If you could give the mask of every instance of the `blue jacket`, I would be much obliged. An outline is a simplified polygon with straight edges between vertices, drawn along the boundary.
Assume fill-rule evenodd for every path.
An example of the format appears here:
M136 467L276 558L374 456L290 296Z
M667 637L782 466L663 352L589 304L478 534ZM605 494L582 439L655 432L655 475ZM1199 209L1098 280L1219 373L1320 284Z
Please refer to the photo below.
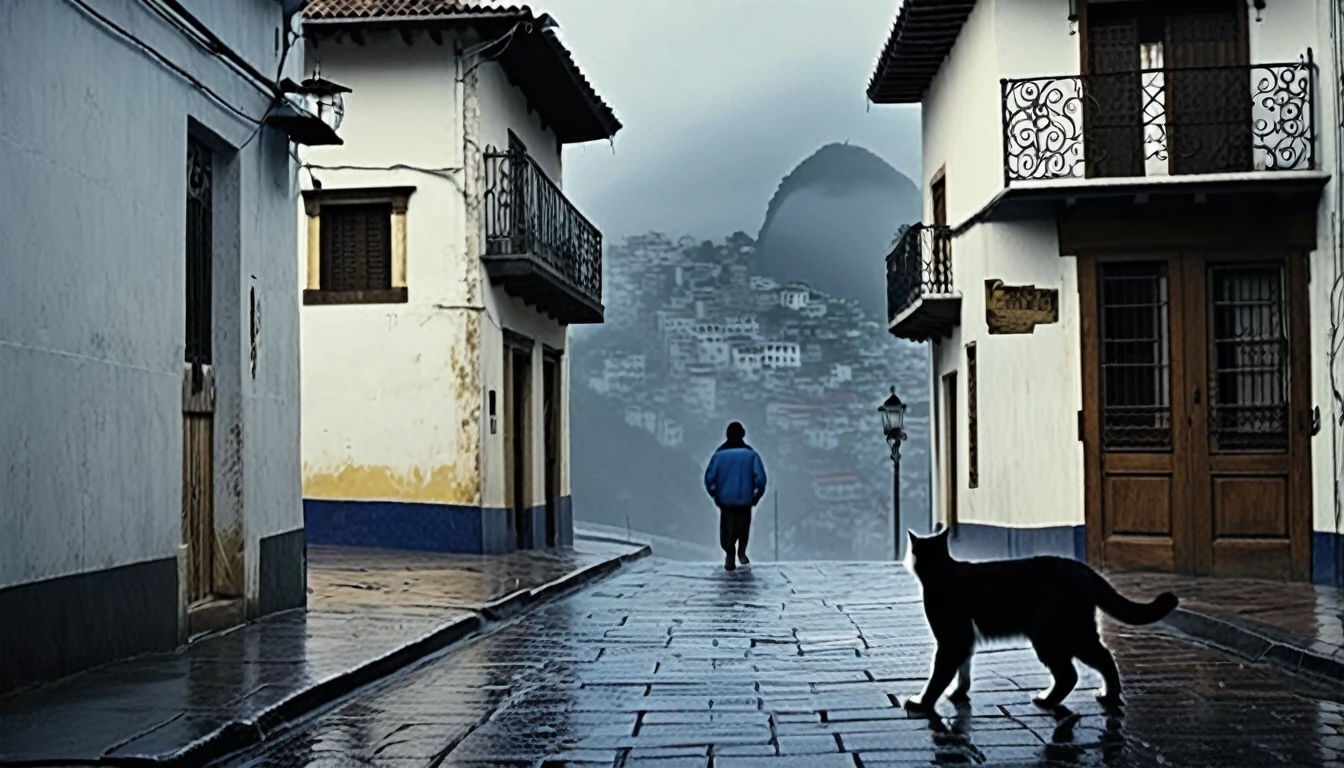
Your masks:
M726 443L717 450L710 461L705 474L705 488L719 507L754 507L766 491L767 476L760 456L744 442Z

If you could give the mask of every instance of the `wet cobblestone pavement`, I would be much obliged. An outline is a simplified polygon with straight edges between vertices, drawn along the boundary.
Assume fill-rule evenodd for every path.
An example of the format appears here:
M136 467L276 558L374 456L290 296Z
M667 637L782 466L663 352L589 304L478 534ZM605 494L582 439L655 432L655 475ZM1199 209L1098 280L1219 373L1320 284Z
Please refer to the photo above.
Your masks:
M199 753L215 755L253 741L252 735L305 712L365 681L373 680L482 627L482 613L497 614L508 605L527 606L539 589L587 579L637 551L638 545L582 540L574 550L530 551L495 557L313 548L309 566L309 609L278 613L227 632L202 638L175 653L146 656L103 666L38 688L0 696L0 765L145 760L199 764Z
M442 766L446 768L609 766L632 768L869 768L936 764L1114 766L1344 766L1344 692L1266 667L1254 667L1159 628L1104 628L1119 661L1129 702L1123 717L1105 715L1091 697L1100 680L1088 669L1062 712L1043 713L1028 700L1050 680L1028 648L1007 648L978 655L971 705L959 711L944 699L936 721L906 715L897 702L920 689L932 650L913 579L892 564L789 564L728 573L709 565L650 560L364 692L266 747L226 762L232 766Z

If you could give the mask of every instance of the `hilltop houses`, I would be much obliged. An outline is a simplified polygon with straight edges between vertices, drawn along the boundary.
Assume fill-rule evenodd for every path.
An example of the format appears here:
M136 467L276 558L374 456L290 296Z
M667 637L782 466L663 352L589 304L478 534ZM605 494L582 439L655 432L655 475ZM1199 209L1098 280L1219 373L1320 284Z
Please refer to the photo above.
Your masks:
M309 542L483 553L566 545L571 542L568 327L604 322L602 234L563 193L562 147L611 138L622 125L574 62L548 14L534 14L528 7L365 0L311 0L304 14L309 67L355 89L346 101L344 146L306 152L299 265L303 281L303 495ZM603 381L619 391L641 366L634 358L603 371ZM618 284L610 294L618 308L627 286Z
M1109 569L1340 582L1342 544L1337 483L1340 422L1335 334L1340 243L1338 64L1334 2L1023 0L906 0L866 90L877 104L920 104L923 123L924 216L887 255L889 330L900 338L931 343L936 517L954 531L954 549L977 556L1059 553Z
M682 239L676 242L654 233L609 246L610 284L626 286L633 292L609 303L608 315L614 347L604 348L585 364L597 372L587 380L590 391L624 411L627 425L655 436L665 446L686 446L698 462L720 442L727 419L742 419L748 426L748 441L765 452L775 487L781 491L781 530L786 555L796 534L800 552L884 558L890 556L892 469L873 402L895 382L903 392L916 392L926 381L921 365L892 365L895 357L913 352L901 342L870 332L879 326L865 317L856 301L819 293L804 283L787 283L733 269L751 258L755 244L739 233L718 244ZM920 508L928 486L918 460L924 449L912 442L905 489L911 508ZM642 375L626 377L635 359L642 360ZM702 298L712 289L713 302Z

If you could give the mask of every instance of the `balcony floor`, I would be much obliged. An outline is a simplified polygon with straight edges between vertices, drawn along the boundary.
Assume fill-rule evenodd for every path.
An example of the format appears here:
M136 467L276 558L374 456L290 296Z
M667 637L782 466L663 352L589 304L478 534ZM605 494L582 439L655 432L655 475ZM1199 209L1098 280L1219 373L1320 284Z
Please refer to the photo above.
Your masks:
M937 341L950 337L952 330L960 324L962 299L958 293L948 295L927 295L917 299L907 308L889 322L889 332L898 337L912 341Z
M492 282L502 286L506 292L563 324L601 324L604 319L604 308L600 301L594 300L570 285L568 281L542 261L529 254L501 254L481 256Z

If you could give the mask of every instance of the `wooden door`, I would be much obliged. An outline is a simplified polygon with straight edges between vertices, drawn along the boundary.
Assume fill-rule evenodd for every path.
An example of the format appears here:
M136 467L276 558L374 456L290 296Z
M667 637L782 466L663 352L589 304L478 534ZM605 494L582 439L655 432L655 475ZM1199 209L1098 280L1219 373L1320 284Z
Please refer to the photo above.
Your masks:
M1086 441L1092 449L1088 494L1099 508L1088 520L1089 557L1113 568L1186 572L1192 567L1189 533L1187 434L1184 373L1177 350L1181 350L1184 332L1181 296L1181 261L1160 256L1140 259L1100 260L1092 270L1080 259L1080 304L1083 320L1086 419Z
M507 419L510 439L511 469L510 477L512 513L512 526L515 537L515 544L518 549L528 549L533 547L533 541L530 508L530 453L528 444L531 432L528 416L527 402L530 395L530 353L514 349L510 351L511 357L511 376Z
M544 449L543 464L545 475L545 503L546 547L555 547L558 543L557 505L560 492L559 483L559 432L560 401L559 360L549 355L543 361L543 434Z
M933 257L926 279L930 280L934 293L951 292L951 238L941 227L947 227L946 174L937 176L931 185L931 197L934 228L930 242Z
M1187 301L1201 309L1190 314L1186 365L1192 404L1190 453L1193 479L1191 505L1200 513L1195 517L1196 571L1201 574L1280 579L1307 577L1310 562L1309 439L1309 376L1306 343L1305 285L1300 258L1210 254L1188 260Z
M1085 54L1082 59L1086 74L1081 84L1079 94L1083 109L1084 148L1087 177L1144 176L1144 131L1145 97L1142 74L1142 33L1140 20L1133 3L1085 5L1087 23L1084 39Z
M959 453L958 428L958 419L957 374L953 371L942 376L942 388L945 416L943 464L944 468L942 480L943 490L943 515L944 521L949 529L956 530L958 519L958 478L959 474L958 457Z
M1084 432L1087 472L1089 558L1111 569L1168 571L1202 575L1303 579L1308 573L1310 540L1308 384L1304 277L1299 259L1254 254L1189 253L1113 258L1085 256L1079 261L1084 348Z
M1171 174L1188 174L1250 171L1253 167L1252 146L1253 105L1246 22L1246 3L1242 0L1191 0L1168 9L1165 21L1164 62L1166 85L1166 132Z
M213 448L215 397L212 366L212 281L213 239L212 154L208 148L189 138L187 164L185 327L185 357L182 404L183 426L182 537L187 549L187 582L185 591L189 605L208 601L212 595L215 548L213 509Z

